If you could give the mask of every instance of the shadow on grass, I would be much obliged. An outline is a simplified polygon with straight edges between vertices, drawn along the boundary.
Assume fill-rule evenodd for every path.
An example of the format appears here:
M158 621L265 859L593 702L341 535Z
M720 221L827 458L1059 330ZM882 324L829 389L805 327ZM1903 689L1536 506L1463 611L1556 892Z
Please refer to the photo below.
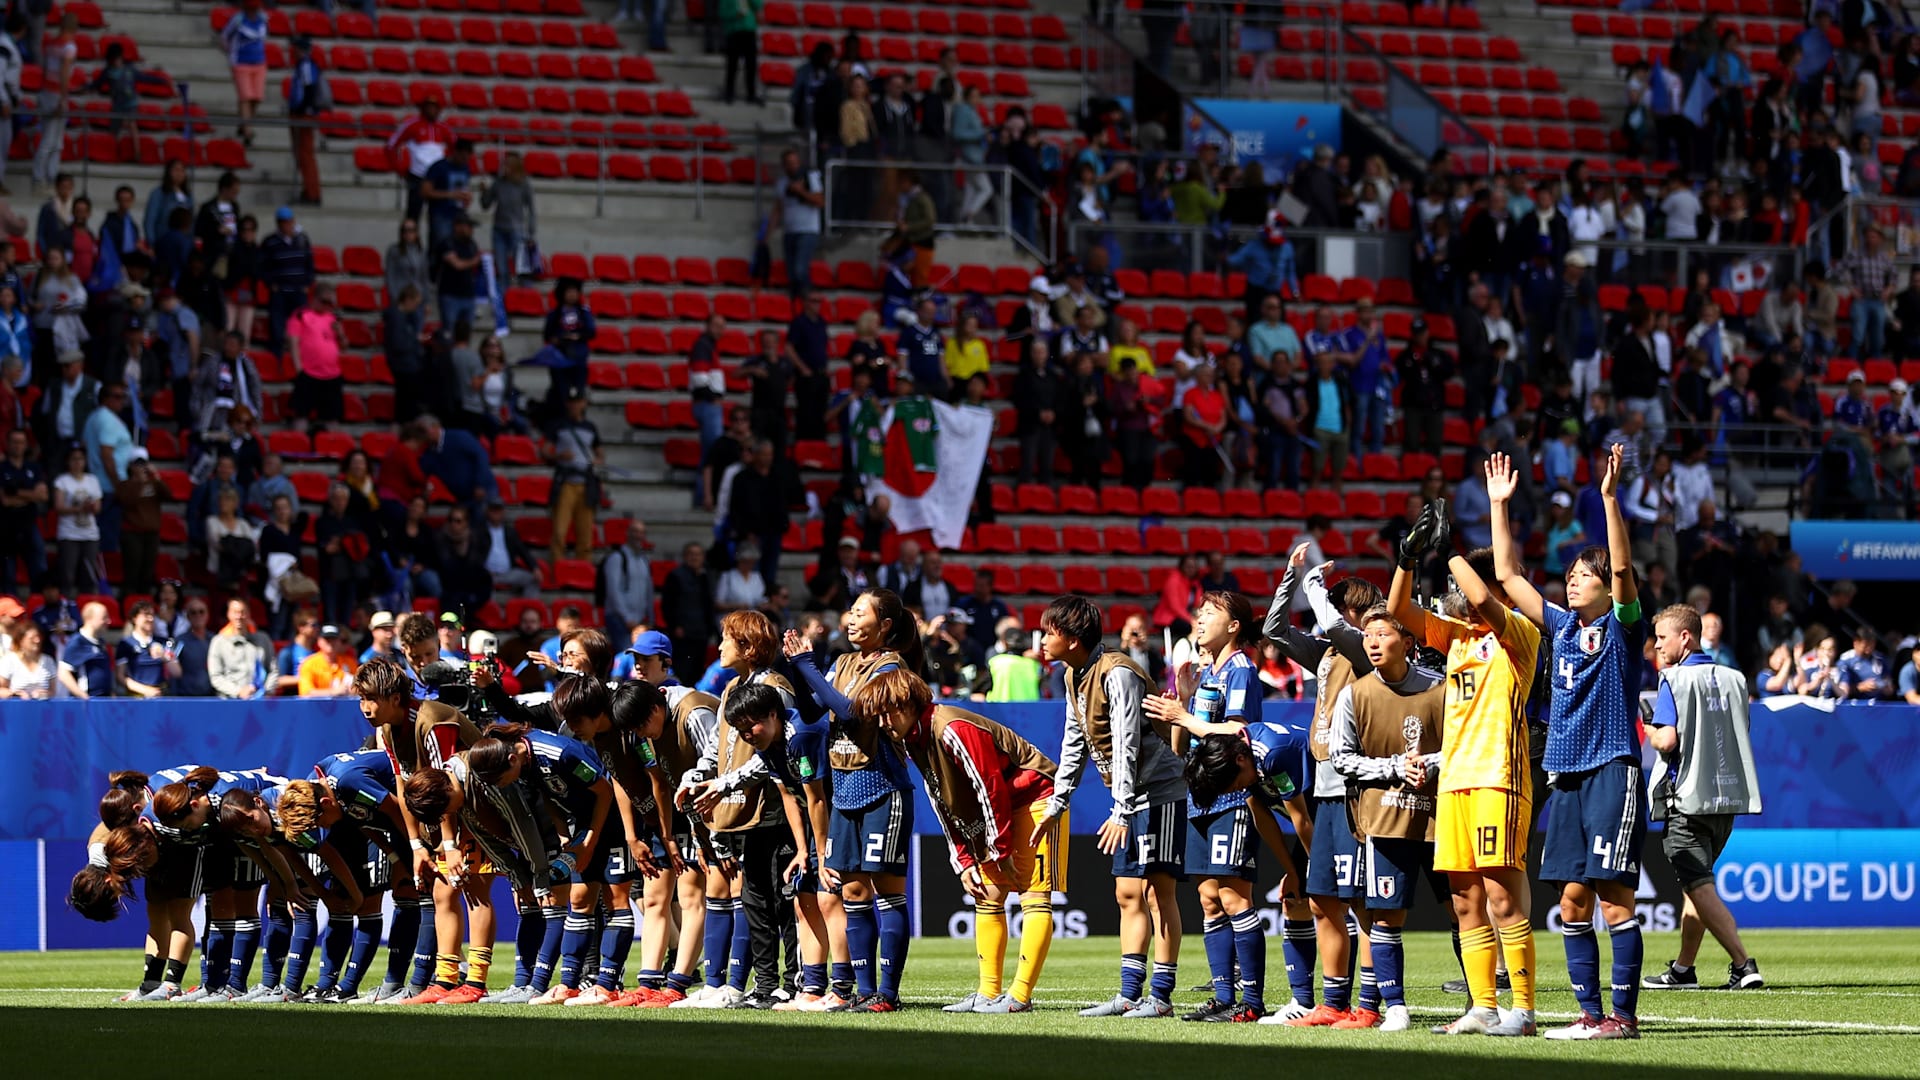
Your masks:
M1307 1033L1169 1024L1072 1032L1020 1030L1023 1021L982 1018L929 1030L913 1025L938 1018L917 1010L889 1017L708 1017L631 1012L617 1018L562 1009L540 1014L419 1010L94 1007L0 1009L0 1039L13 1075L92 1075L103 1061L173 1060L183 1053L206 1064L251 1065L282 1075L416 1075L436 1060L467 1075L554 1076L559 1068L696 1069L706 1077L805 1075L798 1070L843 1070L854 1060L912 1079L968 1076L1069 1078L1167 1074L1259 1075L1277 1068L1374 1077L1477 1078L1534 1064L1560 1069L1604 1055L1609 1080L1699 1073L1713 1052L1699 1043L1718 1038L1855 1037L1887 1051L1912 1037L1821 1031L1763 1032L1738 1026L1676 1030L1597 1053L1593 1047L1438 1040L1415 1033L1402 1046L1385 1037L1366 1037L1335 1045ZM1772 1077L1791 1070L1785 1060L1773 1069L1712 1066L1716 1078ZM1689 1045L1666 1062L1631 1062L1622 1058L1658 1055L1661 1042L1676 1048Z

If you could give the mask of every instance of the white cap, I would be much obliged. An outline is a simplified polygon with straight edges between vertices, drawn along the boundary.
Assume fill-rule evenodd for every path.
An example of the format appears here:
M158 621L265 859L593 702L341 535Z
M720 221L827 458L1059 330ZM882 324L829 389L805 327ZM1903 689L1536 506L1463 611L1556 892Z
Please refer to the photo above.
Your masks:
M1573 504L1573 499L1571 494L1564 491L1555 491L1551 497L1553 505L1565 508L1571 508Z
M1855 368L1848 372L1846 378L1846 382L1866 382L1866 377L1863 370L1859 368Z
M1565 266L1580 268L1584 269L1589 267L1589 264L1583 255L1577 252L1570 252L1564 259Z
M1904 379L1896 378L1889 383L1889 390L1894 393L1906 393L1909 389L1909 385Z
M1030 279L1029 288L1029 292L1051 293L1051 284L1045 275L1037 275Z

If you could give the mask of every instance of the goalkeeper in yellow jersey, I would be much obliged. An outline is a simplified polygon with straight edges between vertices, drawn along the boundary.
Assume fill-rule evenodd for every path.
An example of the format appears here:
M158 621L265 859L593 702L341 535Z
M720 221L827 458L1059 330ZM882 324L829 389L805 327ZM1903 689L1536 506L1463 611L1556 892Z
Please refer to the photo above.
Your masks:
M1403 541L1388 601L1393 612L1421 642L1448 655L1436 829L1435 869L1448 873L1472 1006L1465 1016L1435 1029L1436 1033L1534 1036L1534 945L1529 917L1526 851L1532 821L1526 708L1540 645L1540 630L1511 610L1497 582L1491 549L1482 549L1448 560L1456 589L1443 599L1444 616L1427 612L1413 601L1413 569L1426 551L1451 549L1444 499L1428 507ZM1513 1009L1503 1014L1496 1007L1496 967L1504 952L1513 994Z

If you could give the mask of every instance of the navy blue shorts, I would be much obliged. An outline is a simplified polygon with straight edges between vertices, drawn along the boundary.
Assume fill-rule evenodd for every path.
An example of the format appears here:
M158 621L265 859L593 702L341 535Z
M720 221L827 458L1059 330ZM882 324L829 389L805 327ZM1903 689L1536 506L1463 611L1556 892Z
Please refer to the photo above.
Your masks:
M1309 896L1334 897L1343 900L1365 900L1365 851L1352 834L1344 797L1310 800L1313 809L1314 835L1307 872L1306 891Z
M1638 885L1647 824L1643 770L1637 763L1617 760L1590 772L1559 775L1553 782L1548 807L1540 878L1544 881L1606 881Z
M1365 907L1370 911L1411 910L1420 880L1426 879L1430 893L1435 899L1450 902L1451 893L1445 875L1433 870L1434 844L1424 839L1370 837L1364 849L1365 879Z
M269 880L265 868L248 855L238 844L226 839L214 839L205 848L202 876L204 891L209 893L229 888L249 888L263 885Z
M704 870L703 857L692 819L677 809L672 812L673 838L682 860L690 867L696 870ZM655 825L646 838L655 858L664 863L668 856L665 842Z
M363 896L379 895L391 889L390 865L384 851L364 840L359 842L344 841L335 847L345 863L356 887ZM306 856L308 866L322 883L331 881L337 876L322 857L315 853Z
M1184 861L1187 874L1196 878L1242 878L1251 880L1257 877L1257 839L1249 805L1244 804L1221 812L1189 817Z
M207 891L204 881L204 867L207 848L201 845L189 845L162 840L157 843L158 856L155 865L145 874L146 898L149 903L198 898Z
M838 873L872 873L904 875L907 871L907 848L913 829L913 804L911 792L894 791L866 807L850 810L834 807L831 812L825 865Z
M609 864L611 845L607 842L608 838L603 835L596 837L594 845L576 865L569 879L571 884L604 884L608 879Z
M1153 874L1167 874L1179 879L1186 875L1186 806L1184 798L1159 804L1134 812L1129 819L1128 842L1112 855L1112 873L1117 878L1143 878Z
M624 840L614 842L610 841L604 845L606 854L604 881L609 884L623 884L643 877L635 864L630 849Z

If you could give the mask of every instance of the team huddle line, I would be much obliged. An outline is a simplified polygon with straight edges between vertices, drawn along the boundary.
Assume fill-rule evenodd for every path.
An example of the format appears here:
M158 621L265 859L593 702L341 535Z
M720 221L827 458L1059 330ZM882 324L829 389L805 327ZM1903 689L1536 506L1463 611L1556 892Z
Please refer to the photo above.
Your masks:
M143 877L149 928L142 983L125 1001L507 1004L889 1012L899 1008L911 937L905 884L917 772L973 909L979 983L947 1012L1029 1012L1053 935L1053 897L1066 886L1068 803L1091 763L1113 798L1097 844L1111 860L1122 937L1117 993L1080 1014L1141 1019L1174 1016L1184 881L1196 882L1212 996L1183 1020L1408 1030L1402 927L1421 887L1447 904L1471 1007L1435 1033L1525 1037L1537 1034L1527 855L1535 814L1530 701L1546 720L1541 762L1549 788L1541 879L1561 883L1560 926L1579 1017L1548 1039L1636 1038L1643 948L1633 898L1648 819L1637 716L1642 648L1651 622L1663 668L1648 742L1679 765L1655 801L1689 899L1735 959L1731 988L1762 986L1757 966L1709 908L1711 870L1736 815L1760 810L1747 742L1744 677L1705 658L1698 614L1681 606L1643 618L1618 491L1618 449L1601 477L1609 545L1585 550L1566 572L1566 606L1546 601L1520 566L1506 516L1516 477L1503 454L1487 463L1493 547L1456 554L1443 506L1429 506L1405 535L1390 592L1292 556L1262 628L1243 595L1209 592L1197 608L1191 641L1199 658L1162 694L1135 659L1102 643L1104 613L1084 596L1060 596L1044 611L1040 651L1064 672L1066 727L1055 758L1004 726L934 697L912 615L890 590L863 593L845 623L852 651L821 671L808 642L753 610L727 616L719 658L736 676L718 697L676 683L664 656L636 656L635 678L611 683L612 647L598 630L574 630L561 641L562 678L548 701L506 697L484 658L457 689L417 677L437 656L436 630L424 615L401 620L398 659L369 660L352 686L373 734L298 778L200 765L115 774L69 902L89 918L113 919ZM1265 721L1250 649L1261 633L1318 678L1313 720L1306 729ZM1286 999L1268 1004L1266 940L1252 890L1262 856L1281 868ZM489 989L496 920L492 883L504 876L520 913L511 986ZM1430 611L1414 599L1415 570L1429 553L1445 554L1453 586ZM183 990L200 897L208 908L199 987ZM1299 630L1287 614L1303 590L1320 630ZM1014 897L1020 906L1015 973L1004 975ZM1613 946L1604 1002L1597 926ZM383 933L391 943L377 988L371 978ZM322 961L312 989L304 981L317 945ZM1537 669L1551 689L1532 703Z

